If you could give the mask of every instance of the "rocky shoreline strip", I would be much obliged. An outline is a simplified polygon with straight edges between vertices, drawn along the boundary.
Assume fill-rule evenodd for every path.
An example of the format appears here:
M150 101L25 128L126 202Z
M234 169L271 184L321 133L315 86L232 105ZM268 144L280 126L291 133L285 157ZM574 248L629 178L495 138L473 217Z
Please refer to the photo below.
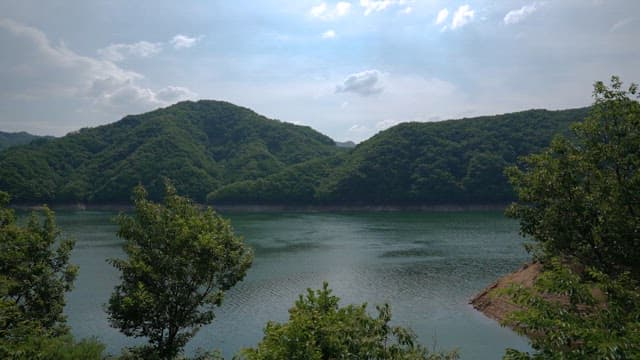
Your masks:
M488 317L502 323L510 313L521 309L522 308L515 304L506 296L498 293L503 289L507 289L512 285L521 285L527 287L533 287L535 281L541 272L542 266L540 263L529 263L524 265L519 269L512 273L505 275L492 284L487 287L474 297L469 302L475 309L481 312Z

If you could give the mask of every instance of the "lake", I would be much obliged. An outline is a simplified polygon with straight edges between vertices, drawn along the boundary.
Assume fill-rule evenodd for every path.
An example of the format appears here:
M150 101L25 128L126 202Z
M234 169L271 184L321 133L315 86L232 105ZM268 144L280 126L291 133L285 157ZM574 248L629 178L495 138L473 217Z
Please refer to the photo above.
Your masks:
M394 324L410 327L418 334L420 343L441 349L459 348L463 359L500 359L506 347L529 350L528 341L475 311L468 303L470 298L499 277L518 268L528 259L519 236L517 222L504 217L501 212L478 212L428 212L418 213L396 212L366 213L227 213L235 229L255 251L254 263L245 280L229 291L212 324L203 328L187 347L187 353L192 354L195 348L220 349L228 359L241 348L255 345L262 336L262 330L268 320L285 321L288 317L288 310L300 294L308 288L319 289L326 280L343 304L368 302L370 311L375 312L375 304L391 303ZM122 241L115 236L117 226L111 222L116 213L92 211L58 211L57 217L60 227L77 241L71 261L81 267L75 288L67 297L66 313L74 335L79 338L95 336L107 345L108 352L119 353L120 349L143 341L127 338L109 326L104 309L113 288L119 281L117 271L105 262L106 258L123 257Z

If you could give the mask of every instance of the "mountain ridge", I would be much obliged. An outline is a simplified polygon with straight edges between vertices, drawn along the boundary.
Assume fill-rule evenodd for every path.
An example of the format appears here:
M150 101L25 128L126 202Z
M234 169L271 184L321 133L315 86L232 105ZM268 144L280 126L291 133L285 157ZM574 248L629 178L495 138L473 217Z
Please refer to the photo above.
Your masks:
M151 196L157 198L162 192L162 177L172 178L179 191L201 202L212 187L239 179L254 179L274 173L290 165L320 156L331 154L338 151L331 139L310 128L269 119L250 110L225 102L202 100L197 102L184 102L143 114L126 116L122 120L93 128L84 128L58 139L11 148L0 154L0 188L10 191L17 202L83 202L87 203L124 202L129 200L132 187L139 183L147 186Z
M0 151L12 146L27 144L36 139L43 138L54 138L50 136L43 136L31 134L27 132L23 131L17 132L8 132L0 131Z
M587 116L588 108L551 111L536 109L498 115L423 123L413 122L398 124L351 148L340 147L339 143L307 126L296 125L266 118L249 109L223 101L202 100L195 102L187 101L139 115L129 115L114 123L79 130L61 138L14 147L0 153L0 189L12 193L16 203L68 203L99 204L128 202L132 187L139 183L145 184L152 198L161 197L163 177L172 179L179 191L197 201L225 205L383 205L492 204L509 202L514 196L502 173L504 166L514 164L519 156L538 151L549 143L554 134L566 132L569 124Z

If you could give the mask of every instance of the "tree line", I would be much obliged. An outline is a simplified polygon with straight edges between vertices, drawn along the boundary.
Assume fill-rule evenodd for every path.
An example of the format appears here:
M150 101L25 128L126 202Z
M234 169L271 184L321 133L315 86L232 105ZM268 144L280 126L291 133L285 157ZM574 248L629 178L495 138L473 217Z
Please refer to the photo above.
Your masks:
M569 132L569 123L585 119L588 108L559 111L531 110L508 114L430 123L403 123L381 132L354 148L337 147L334 141L310 128L267 119L247 109L223 102L199 101L181 103L141 115L129 116L113 124L80 130L58 139L38 139L29 144L0 151L0 188L11 193L15 203L84 204L129 204L130 190L139 183L145 185L151 199L158 201L163 197L163 177L171 178L178 192L200 203L221 204L334 205L505 204L515 199L516 195L503 172L505 166L514 165L518 157L537 152L548 146L554 135Z

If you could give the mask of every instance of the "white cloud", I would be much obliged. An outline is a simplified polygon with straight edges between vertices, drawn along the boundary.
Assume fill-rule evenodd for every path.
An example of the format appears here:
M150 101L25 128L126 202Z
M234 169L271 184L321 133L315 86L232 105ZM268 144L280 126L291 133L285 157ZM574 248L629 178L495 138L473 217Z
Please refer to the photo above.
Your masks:
M331 9L327 4L323 2L316 6L312 7L309 12L312 17L318 18L322 20L331 20L348 15L352 7L351 3L342 1L337 3Z
M611 32L615 32L623 28L631 23L635 22L637 20L634 18L626 18L624 19L619 21L612 25L609 31Z
M346 124L342 131L348 131L350 125L357 124L346 135L341 133L342 139L349 139L358 142L378 132L401 122L414 121L432 121L444 118L452 118L451 113L466 105L465 101L455 97L464 92L452 83L436 78L425 77L413 74L393 74L381 73L385 91L374 97L350 97L348 108L338 108L331 115L338 124ZM333 95L334 103L339 106L342 97Z
M170 42L173 46L176 49L180 49L189 48L193 47L196 43L202 39L202 36L196 37L190 37L186 35L178 34L177 33L170 41Z
M369 70L352 74L347 77L342 84L336 87L336 93L347 92L352 92L362 96L368 96L377 94L383 92L383 87L379 86L379 78L381 74L378 70Z
M404 122L400 120L387 119L379 121L375 124L375 129L379 131L387 129L398 124L402 122Z
M311 8L310 13L311 16L316 17L320 17L324 15L327 10L327 5L326 3L322 3L318 5Z
M324 39L328 39L335 38L336 36L336 32L333 30L327 30L322 34L322 38Z
M435 24L438 25L442 24L447 20L449 13L449 12L447 8L443 8L438 12Z
M143 57L149 57L157 54L162 51L162 43L153 43L145 41L141 41L130 44L124 44L120 43L116 44L112 44L104 48L98 50L98 54L104 59L116 62L121 61L130 56Z
M102 50L103 58L94 58L81 55L67 48L64 44L52 45L44 33L38 29L7 19L0 19L0 41L13 49L10 56L0 58L0 94L9 96L35 99L70 98L87 102L87 106L96 106L114 110L121 116L123 112L146 111L158 106L166 105L178 98L195 97L195 94L184 88L170 86L156 92L137 83L145 78L139 73L122 68L106 57L112 56L121 61L117 55L151 56L158 49L154 46L135 44L115 44Z
M520 22L533 13L538 9L538 5L535 3L523 6L519 9L509 11L505 16L503 20L506 25L516 24Z
M187 88L178 86L168 86L164 88L159 90L155 93L156 99L160 102L167 103L171 104L180 101L190 99L195 99L198 95Z
M406 14L407 14L407 15L412 13L413 12L413 8L409 6L408 6L402 10L401 13Z
M123 43L112 44L104 48L98 50L98 54L104 59L109 61L116 62L122 61L129 57L150 57L159 53L163 50L164 44L161 42L153 43L146 41L139 41L139 42L127 44ZM177 49L189 48L194 46L197 42L201 40L202 36L196 37L190 37L179 33L166 43Z
M368 15L373 12L377 12L382 11L390 7L395 6L402 6L407 4L409 2L406 0L360 0L360 4L365 10L365 15Z
M94 104L102 107L108 110L112 110L129 112L139 112L148 111L154 108L169 105L184 100L197 98L197 94L187 88L178 86L167 86L156 91L136 84L133 80L121 81L111 78L95 79L90 89L86 93L93 101Z
M348 139L357 139L358 141L361 139L367 138L367 137L371 136L371 130L367 125L359 124L354 124L347 129L347 135L346 135Z
M112 82L129 82L142 78L140 74L122 68L110 61L80 55L67 48L64 44L53 45L41 30L7 19L0 19L0 30L5 29L0 35L4 35L1 42L13 50L0 59L0 93L5 90L16 95L24 95L36 97L51 96L73 96L92 87L93 81L97 79L112 79Z
M344 16L348 14L351 8L351 3L347 2L338 2L336 5L335 9L337 17L338 16Z
M461 5L456 11L453 16L451 25L451 29L456 29L464 26L474 19L475 11L471 9L469 5Z

